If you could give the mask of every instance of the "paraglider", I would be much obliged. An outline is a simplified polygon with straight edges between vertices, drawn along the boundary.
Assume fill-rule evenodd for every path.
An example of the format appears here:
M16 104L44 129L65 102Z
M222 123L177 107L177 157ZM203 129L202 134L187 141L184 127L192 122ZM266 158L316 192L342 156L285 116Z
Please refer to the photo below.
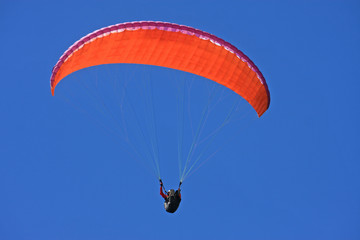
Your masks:
M166 211L170 213L174 213L178 208L180 204L181 200L181 191L180 187L182 183L181 181L178 188L176 191L174 189L170 189L165 195L163 192L164 186L162 181L160 178L160 194L164 199L164 207Z
M106 64L124 63L141 64L165 67L183 71L207 78L232 90L246 100L255 110L259 117L268 109L270 102L270 95L266 81L258 68L245 54L229 43L209 33L186 26L163 22L142 21L117 24L100 29L89 34L73 44L60 58L53 68L50 83L52 96L58 83L67 76L75 71L94 66ZM180 182L179 187L176 191L172 189L166 194L162 193L164 188L159 173L160 185L160 193L165 201L164 205L166 211L172 213L176 211L181 201L180 186L184 178L187 165L186 163Z

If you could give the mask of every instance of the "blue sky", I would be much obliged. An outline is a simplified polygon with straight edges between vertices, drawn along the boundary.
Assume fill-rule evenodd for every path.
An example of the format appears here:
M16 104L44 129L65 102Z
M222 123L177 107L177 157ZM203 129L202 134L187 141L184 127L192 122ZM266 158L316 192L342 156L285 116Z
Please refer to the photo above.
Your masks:
M360 3L356 1L134 1L0 1L0 26L2 30L0 41L0 64L2 74L0 92L0 239L158 239L162 238L189 239L360 239L360 167L359 158L360 86L359 82L360 68ZM86 79L94 72L87 70L77 73L65 80L55 97L51 96L49 82L52 68L60 56L70 45L89 32L113 24L139 20L165 21L191 26L216 35L233 44L250 57L260 69L268 82L271 98L270 109L259 119L253 118L251 123L234 122L214 143L222 145L214 156L184 182L182 203L178 211L172 215L164 211L158 189L158 181L145 168L146 161L135 161L126 150L127 146L116 135L108 132L84 113L73 105L84 99L79 95L68 104L60 92L78 79ZM170 140L177 126L163 120L171 115L160 111L156 117L163 178L167 187L176 187L178 174L176 146ZM159 76L159 82L172 78L192 78L167 69L155 69L146 77ZM193 97L194 112L200 110L202 98ZM133 140L135 145L143 145L139 133ZM96 120L106 121L106 116L93 114ZM148 74L146 70L131 69L137 74ZM154 85L154 91L163 92L161 87ZM154 104L163 103L160 99L154 99ZM232 104L226 100L223 105Z

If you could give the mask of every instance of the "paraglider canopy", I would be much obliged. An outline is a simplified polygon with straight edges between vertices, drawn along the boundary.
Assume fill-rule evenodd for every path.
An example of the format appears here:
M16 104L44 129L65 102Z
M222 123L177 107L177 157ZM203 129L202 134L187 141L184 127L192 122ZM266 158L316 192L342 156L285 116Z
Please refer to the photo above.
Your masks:
M66 76L78 70L96 65L116 63L129 63L153 65L171 68L188 72L205 77L227 87L243 97L256 111L259 117L268 109L270 102L270 96L266 82L260 71L248 57L231 44L215 36L197 29L171 23L143 21L118 24L100 29L82 38L71 46L61 57L53 69L51 79L51 89L53 96L56 85Z

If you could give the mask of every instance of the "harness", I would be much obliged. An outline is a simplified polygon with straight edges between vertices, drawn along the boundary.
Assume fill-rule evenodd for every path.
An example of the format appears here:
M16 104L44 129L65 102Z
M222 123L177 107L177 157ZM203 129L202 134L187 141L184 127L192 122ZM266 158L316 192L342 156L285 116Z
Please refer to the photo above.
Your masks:
M172 188L165 199L164 206L166 211L172 213L174 213L177 209L178 208L181 201L180 192L179 190L182 183L181 181L179 184L178 190L174 191ZM159 179L160 182L163 190L166 192L166 190L163 184L161 179Z

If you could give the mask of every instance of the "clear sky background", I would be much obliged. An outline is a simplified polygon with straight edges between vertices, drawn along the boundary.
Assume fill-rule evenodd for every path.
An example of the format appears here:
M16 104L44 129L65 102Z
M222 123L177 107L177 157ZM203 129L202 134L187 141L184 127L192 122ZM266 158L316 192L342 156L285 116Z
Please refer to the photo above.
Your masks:
M287 239L360 239L360 143L359 138L360 104L360 1L226 1L136 1L1 1L0 2L0 72L0 239L161 239ZM51 97L49 83L52 68L65 50L81 37L97 29L113 24L140 20L166 21L191 26L216 35L233 44L250 57L260 69L268 82L271 95L270 109L261 117L244 126L241 134L230 141L227 134L218 138L217 143L226 145L202 167L185 181L183 187L183 200L177 213L169 214L164 211L158 189L158 180L148 172L142 163L133 160L113 134L109 134L79 111L63 101L58 88L59 96ZM177 181L176 158L177 152L166 146L167 140L160 140L160 149L166 157L162 159L162 175L167 187L176 187ZM164 69L154 71L168 79L180 73ZM159 121L167 116L165 112L156 116ZM159 137L168 130L159 127ZM200 99L193 98L194 107Z

